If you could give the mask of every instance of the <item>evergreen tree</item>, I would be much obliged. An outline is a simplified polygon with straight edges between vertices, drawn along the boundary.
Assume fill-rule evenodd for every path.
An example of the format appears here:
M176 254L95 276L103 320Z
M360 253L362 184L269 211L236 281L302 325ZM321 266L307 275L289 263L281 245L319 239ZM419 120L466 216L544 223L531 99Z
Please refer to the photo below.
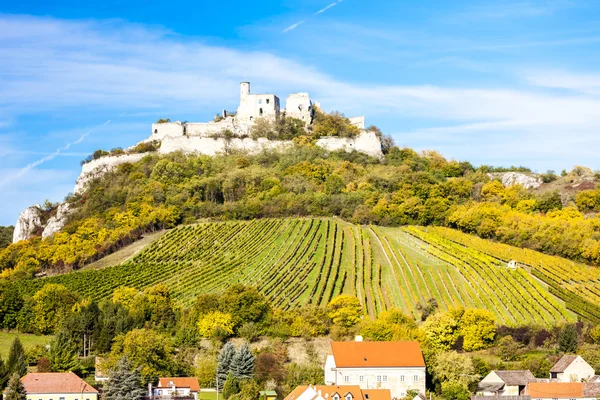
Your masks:
M252 377L254 369L254 362L255 358L252 354L247 344L243 344L237 351L234 356L231 365L231 370L235 377L239 379L248 379Z
M109 374L109 380L106 382L103 399L106 400L136 400L143 399L146 395L146 391L142 383L141 375L138 369L134 368L127 358L128 357L122 357L117 363L114 369Z
M217 370L217 376L219 383L220 388L222 388L231 370L232 361L235 356L236 352L234 345L230 342L228 342L222 348L217 360L218 361Z
M7 366L4 361L0 356L0 392L4 390L10 377L10 370L9 372Z
M223 389L223 396L226 400L230 398L230 397L239 393L240 391L240 383L238 379L236 378L232 372L230 372L227 377L224 384Z
M27 394L23 385L21 381L20 382L20 377L18 373L13 373L10 379L7 387L3 397L4 400L26 400Z
M53 372L62 372L74 370L77 366L79 346L67 337L67 334L61 331L56 338L51 344L51 349L49 355L50 367Z
M17 336L14 340L11 346L7 363L7 371L10 373L16 373L20 376L24 376L27 372L27 366L24 349L21 342Z
M577 349L578 341L578 334L575 325L571 324L566 324L560 332L558 340L559 350L564 353L575 353Z

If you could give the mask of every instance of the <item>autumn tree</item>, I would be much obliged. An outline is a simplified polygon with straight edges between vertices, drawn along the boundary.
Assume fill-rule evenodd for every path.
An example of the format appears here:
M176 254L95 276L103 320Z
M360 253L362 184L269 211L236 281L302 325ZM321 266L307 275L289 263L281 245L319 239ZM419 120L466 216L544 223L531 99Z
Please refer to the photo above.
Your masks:
M344 328L350 328L359 323L363 312L360 302L356 297L342 294L335 297L331 300L327 307L329 316L332 320L334 324Z

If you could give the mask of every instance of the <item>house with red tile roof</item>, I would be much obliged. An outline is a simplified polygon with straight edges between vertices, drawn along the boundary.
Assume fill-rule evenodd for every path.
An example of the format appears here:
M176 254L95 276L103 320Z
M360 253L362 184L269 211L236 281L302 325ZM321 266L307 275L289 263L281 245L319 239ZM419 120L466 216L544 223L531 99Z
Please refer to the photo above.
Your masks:
M310 385L308 386L299 386L286 396L284 400L391 400L390 389L362 389L357 385L334 385L330 386L316 385L314 386Z
M152 387L151 385L149 395L154 399L169 399L177 397L185 397L197 400L200 390L200 386L197 378L193 377L168 377L166 378L159 378L158 386Z
M99 396L98 391L84 381L71 371L64 373L29 373L20 379L26 391L28 400L98 400Z
M331 342L331 353L327 357L324 369L326 385L357 385L362 389L389 389L392 398L399 399L405 397L412 389L420 394L425 394L425 362L418 342L414 341L380 342L364 342L359 337L357 341L347 342Z

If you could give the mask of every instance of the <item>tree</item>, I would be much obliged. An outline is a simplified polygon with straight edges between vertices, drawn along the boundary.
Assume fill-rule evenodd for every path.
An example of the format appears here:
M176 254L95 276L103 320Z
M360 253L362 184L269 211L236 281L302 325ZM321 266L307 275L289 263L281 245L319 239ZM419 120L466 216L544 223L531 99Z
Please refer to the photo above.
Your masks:
M53 372L59 372L72 371L78 366L78 344L71 341L64 332L59 332L55 339L51 344L50 351L48 358L50 362L50 367Z
M433 351L445 351L451 349L458 339L458 334L459 324L455 317L449 312L431 315L423 324L422 327L423 331L424 329L426 346Z
M17 336L14 340L11 346L7 363L7 371L11 373L15 373L20 376L24 376L27 372L27 364L24 349L21 342Z
M421 321L424 321L437 310L438 306L437 301L435 298L429 298L425 304L420 303L416 305L417 310L421 312Z
M215 378L216 376L218 363L214 356L206 355L196 357L196 364L195 375L198 379L199 383L201 387L215 387ZM222 385L224 383L224 379L221 384Z
M566 324L561 330L559 335L558 342L559 350L564 353L575 353L577 349L578 339L578 335L577 330L574 324Z
M382 341L401 340L416 339L419 334L414 320L410 317L403 314L401 310L395 309L391 309L380 313L378 317L374 320L366 319L361 323L360 334L366 339L372 341Z
M234 356L231 363L231 370L236 378L241 379L248 379L253 376L255 356L251 352L247 344L243 344L243 345L239 347Z
M231 315L217 311L213 311L203 316L198 322L198 330L201 336L207 338L212 338L221 340L233 335L233 329L235 324Z
M246 286L239 284L235 284L228 288L219 299L220 310L231 315L234 323L234 331L247 322L251 322L262 323L270 312L271 307L266 298L255 288Z
M449 351L451 352L441 353L436 356L432 364L431 368L434 380L439 383L450 382L457 382L467 387L479 378L475 373L475 368L471 358L465 354L458 353L455 351Z
M236 352L234 345L230 341L223 346L217 359L218 364L217 367L217 375L219 382L221 389L224 383L228 376L231 371L232 361L235 356Z
M4 400L27 400L27 393L21 381L18 373L13 373L8 383L4 396L3 395Z
M329 316L336 325L345 328L350 328L356 325L360 320L363 313L362 307L358 298L348 295L339 295L331 300L327 307Z
M33 296L34 326L41 334L48 334L54 332L62 323L68 312L75 303L77 299L76 295L70 292L65 286L58 284L47 284Z
M225 381L223 388L223 397L227 400L232 396L240 392L240 390L239 379L235 377L233 373L229 372Z
M498 343L498 354L502 361L514 361L518 360L521 356L522 352L522 345L514 340L512 336L505 336L500 339Z
M488 347L492 345L496 334L496 328L495 319L493 315L490 311L477 309L467 309L463 314L460 320L459 336L460 334L463 338L463 349L466 351L477 351Z
M122 357L117 363L114 369L109 371L109 378L104 387L103 400L131 400L142 399L147 395L146 390L142 382L142 378L138 368L134 367L127 357Z
M280 382L285 378L284 360L277 353L262 351L257 356L255 362L255 369L256 379L260 382L265 382L271 379L275 380L276 382Z

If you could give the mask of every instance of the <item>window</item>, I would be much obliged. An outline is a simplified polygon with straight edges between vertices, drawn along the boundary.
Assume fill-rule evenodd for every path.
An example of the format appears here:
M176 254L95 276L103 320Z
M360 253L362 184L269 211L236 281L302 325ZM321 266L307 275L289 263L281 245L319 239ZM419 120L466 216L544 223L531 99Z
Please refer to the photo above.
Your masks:
M335 393L337 394L334 394L333 399L335 400L339 400L340 398L339 394Z
M382 380L382 376L381 375L377 375L376 377L376 381L379 382L383 381Z
M350 377L351 376L348 375L344 376L344 381L345 383L349 383L350 381Z
M387 375L383 375L382 379L383 377L383 382L387 382L388 380L388 376Z
M352 400L352 396L349 392L346 396L346 400Z
M405 376L404 375L400 375L400 382L405 382Z
M154 132L156 135L158 133L158 129L155 129Z
M262 104L262 99L258 99L258 104Z
M406 395L406 393L402 392L400 393L400 397L405 397Z
M360 375L359 378L359 382L362 382L360 383L364 382L364 375Z
M266 99L266 104L270 104L270 99Z
M419 378L419 377L418 375L414 375L413 377L413 381L416 382L418 382Z
M59 400L65 400L65 397L60 397Z
M259 115L263 115L263 110L261 107L259 110Z

